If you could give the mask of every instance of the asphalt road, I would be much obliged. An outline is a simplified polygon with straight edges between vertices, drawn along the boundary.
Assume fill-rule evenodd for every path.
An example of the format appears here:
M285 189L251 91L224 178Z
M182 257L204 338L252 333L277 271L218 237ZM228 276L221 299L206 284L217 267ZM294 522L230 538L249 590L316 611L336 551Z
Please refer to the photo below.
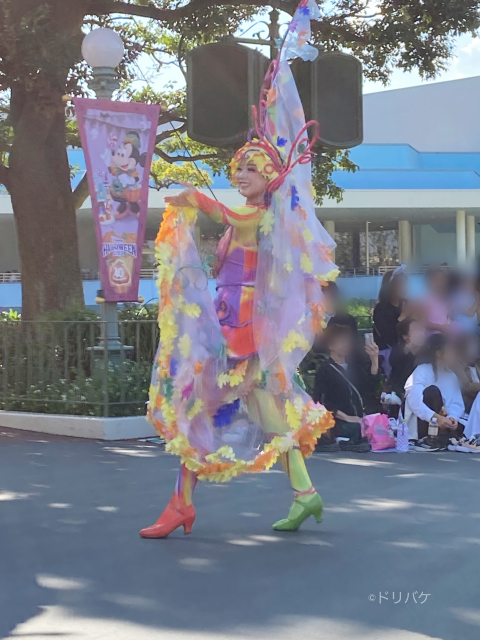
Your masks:
M313 481L326 502L324 523L307 522L298 534L274 533L270 524L286 513L291 497L287 479L280 470L241 478L226 485L200 484L196 494L197 518L191 537L176 532L167 540L143 541L137 531L155 520L169 497L175 478L177 460L155 446L127 443L110 444L58 439L4 431L0 438L0 638L82 640L110 638L117 640L239 640L244 638L286 640L414 640L437 638L444 640L477 640L480 636L480 457L475 454L343 454L315 455L308 463Z

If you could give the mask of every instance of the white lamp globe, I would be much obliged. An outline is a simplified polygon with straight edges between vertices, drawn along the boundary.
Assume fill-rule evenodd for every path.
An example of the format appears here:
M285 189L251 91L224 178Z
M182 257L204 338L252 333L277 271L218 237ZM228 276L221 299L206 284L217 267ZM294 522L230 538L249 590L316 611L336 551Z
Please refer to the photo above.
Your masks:
M124 52L124 44L119 34L111 29L101 27L90 32L84 37L82 44L82 54L87 63L93 68L103 67L116 68L122 60Z

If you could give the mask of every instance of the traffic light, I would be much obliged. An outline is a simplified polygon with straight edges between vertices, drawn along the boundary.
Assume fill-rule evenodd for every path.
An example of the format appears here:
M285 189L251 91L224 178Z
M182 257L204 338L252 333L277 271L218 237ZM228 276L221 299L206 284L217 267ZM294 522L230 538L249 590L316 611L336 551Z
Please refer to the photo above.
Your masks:
M187 59L187 133L191 139L207 145L224 148L242 145L246 139L246 135L253 126L251 105L258 104L262 83L270 61L258 51L229 41L201 46L189 52Z
M320 125L320 134L317 144L319 148L334 149L347 149L361 144L363 140L362 66L359 60L353 56L338 52L321 52L313 62L304 61L297 58L292 63L292 71L295 78L305 113L306 120L317 120Z

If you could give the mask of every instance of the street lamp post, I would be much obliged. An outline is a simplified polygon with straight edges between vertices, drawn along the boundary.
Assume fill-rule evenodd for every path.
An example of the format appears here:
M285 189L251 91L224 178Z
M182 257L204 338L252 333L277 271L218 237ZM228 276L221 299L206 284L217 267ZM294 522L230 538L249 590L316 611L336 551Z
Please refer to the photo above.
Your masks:
M261 24L267 25L268 31L268 39L265 39L258 36L253 38L247 38L230 35L226 37L227 40L236 42L242 44L250 44L266 46L270 47L270 59L273 60L276 58L278 50L280 36L280 32L279 30L280 26L278 21L280 13L277 9L272 9L269 13L270 23L260 21L249 27L244 33L250 30L254 26Z
M124 47L121 37L113 30L106 28L98 28L88 33L85 37L82 44L82 54L87 63L92 67L93 77L89 83L89 87L95 92L97 97L101 99L111 99L114 91L118 89L120 85L115 70L123 57ZM110 362L120 362L122 350L131 351L133 347L123 346L119 338L118 311L116 302L106 302L103 297L103 290L99 290L97 294L96 302L100 305L102 325L100 344L93 349L100 356L104 356Z
M115 70L123 58L124 50L123 42L119 34L112 30L107 28L98 28L88 33L85 37L82 44L82 54L87 63L92 67L94 76L89 85L92 90L94 90L98 98L111 99L114 91L120 87L119 82L117 78Z

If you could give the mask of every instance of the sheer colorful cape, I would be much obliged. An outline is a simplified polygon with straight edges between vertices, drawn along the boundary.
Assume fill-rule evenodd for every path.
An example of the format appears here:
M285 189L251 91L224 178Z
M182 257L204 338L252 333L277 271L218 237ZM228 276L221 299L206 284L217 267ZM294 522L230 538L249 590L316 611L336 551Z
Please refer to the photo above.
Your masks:
M310 455L319 436L333 425L333 417L319 404L314 403L302 387L296 375L297 367L309 349L323 322L321 285L335 278L338 272L330 256L335 244L316 218L311 185L311 164L297 163L272 197L259 229L259 246L253 318L254 334L258 355L246 360L227 359L225 343L207 284L206 273L194 242L195 209L167 207L156 242L159 271L158 283L160 295L159 314L160 342L153 369L148 415L158 431L167 440L167 450L177 455L199 478L220 482L246 472L257 472L270 468L280 454L299 446L304 456ZM262 118L268 140L293 160L304 150L291 147L305 123L304 113L288 61L294 55L311 60L315 51L307 44L310 34L310 19L318 16L318 8L313 0L301 2L288 30L271 85Z

